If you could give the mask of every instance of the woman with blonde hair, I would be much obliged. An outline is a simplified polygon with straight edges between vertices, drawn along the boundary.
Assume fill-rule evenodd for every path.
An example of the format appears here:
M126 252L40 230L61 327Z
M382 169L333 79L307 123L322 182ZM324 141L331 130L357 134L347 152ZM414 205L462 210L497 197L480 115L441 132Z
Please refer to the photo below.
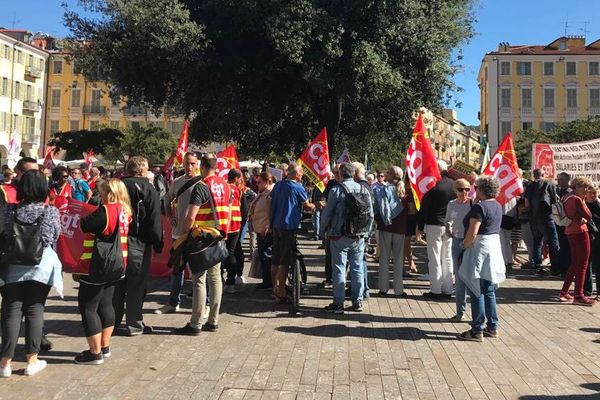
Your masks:
M394 264L393 281L394 295L402 297L406 296L403 289L403 257L407 215L408 201L405 195L405 189L403 179L403 170L397 166L390 166L386 173L386 183L374 189L375 205L375 217L379 234L378 238L379 254L379 291L381 295L386 295L389 289L389 263L391 255Z
M124 277L127 260L127 241L128 227L132 214L129 196L125 186L117 177L101 182L100 189L101 204L96 211L81 220L81 228L83 232L95 234L94 244L89 265L89 274L81 277L78 298L79 308L89 348L75 357L75 363L96 365L102 364L105 358L110 357L111 353L109 345L115 322L115 314L112 301L116 283Z

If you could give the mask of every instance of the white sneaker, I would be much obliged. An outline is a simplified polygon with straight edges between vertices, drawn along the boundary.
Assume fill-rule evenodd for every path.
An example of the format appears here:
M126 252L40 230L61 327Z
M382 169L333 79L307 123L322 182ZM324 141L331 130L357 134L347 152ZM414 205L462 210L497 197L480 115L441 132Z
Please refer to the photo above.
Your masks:
M47 364L45 360L40 360L38 359L35 364L31 364L26 367L25 370L25 375L27 376L31 376L36 374L46 368Z
M226 285L225 288L225 292L229 294L233 294L237 292L235 285Z
M12 370L10 365L6 365L8 366L2 367L0 369L0 377L10 377L12 374Z
M236 276L235 280L235 284L238 285L244 284L245 282L245 278L242 276Z
M430 279L428 274L423 274L419 276L418 275L417 280L422 281L429 281Z
M175 306L173 306L169 304L165 304L165 305L155 310L154 311L155 314L168 314L180 312L179 311L180 308L179 305Z

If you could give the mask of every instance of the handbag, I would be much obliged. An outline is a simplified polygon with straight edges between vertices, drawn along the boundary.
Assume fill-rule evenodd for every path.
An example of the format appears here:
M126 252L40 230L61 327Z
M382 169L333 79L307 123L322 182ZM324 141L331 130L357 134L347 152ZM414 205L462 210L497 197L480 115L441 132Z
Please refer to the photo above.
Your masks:
M183 256L190 266L191 273L201 273L222 262L228 257L229 253L223 236L218 237L210 236L202 236L195 239L190 232L188 232L188 236L183 245ZM212 196L209 189L209 198L211 209L216 226L219 226L215 207ZM231 220L231 206L230 208L229 223ZM198 184L207 184L199 181Z
M113 233L114 239L111 241L105 241L99 240L100 235L95 236L88 276L82 279L89 283L96 284L102 284L117 281L123 278L125 271L125 265L123 256L123 252L121 244L121 227L117 221L117 228Z
M2 255L2 263L5 265L19 265L32 266L39 265L43 256L44 246L42 240L42 224L47 209L45 206L42 214L31 223L24 222L18 219L16 209L14 212L12 230L6 233L6 247Z

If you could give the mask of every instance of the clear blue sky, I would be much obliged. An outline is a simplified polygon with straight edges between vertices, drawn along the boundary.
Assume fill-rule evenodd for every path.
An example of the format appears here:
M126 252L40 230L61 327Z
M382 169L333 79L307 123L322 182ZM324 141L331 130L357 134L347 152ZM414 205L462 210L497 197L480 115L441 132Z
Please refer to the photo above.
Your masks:
M587 42L600 39L600 22L597 18L600 14L600 0L479 0L475 7L475 12L478 20L476 27L477 35L464 48L464 69L455 79L456 83L465 90L456 94L454 98L462 103L462 108L458 110L458 118L468 124L478 124L477 115L479 108L479 92L476 79L481 61L485 53L496 49L499 42L508 42L512 44L546 44L565 34L565 22L568 22L567 33L571 35L582 35L587 20ZM60 37L68 34L62 23L63 9L59 6L65 0L0 0L0 25L9 28L13 27L18 28L44 32ZM69 5L76 6L77 0L66 0Z

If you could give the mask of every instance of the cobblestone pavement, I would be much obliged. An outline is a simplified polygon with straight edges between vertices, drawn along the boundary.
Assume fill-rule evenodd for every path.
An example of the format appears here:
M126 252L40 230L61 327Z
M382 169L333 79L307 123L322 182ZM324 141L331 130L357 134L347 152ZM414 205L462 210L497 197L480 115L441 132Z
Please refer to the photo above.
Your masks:
M0 381L0 399L7 399L266 399L539 399L550 398L573 399L600 399L600 306L588 308L557 303L554 299L560 286L558 278L536 278L531 272L516 270L499 290L500 337L479 343L457 341L456 334L469 328L467 323L454 324L447 321L454 313L453 302L424 301L421 295L429 284L412 278L404 280L409 298L373 297L365 302L364 312L334 316L321 310L331 301L331 292L317 287L322 278L322 250L317 249L317 242L302 240L301 248L309 264L310 293L305 296L301 314L290 318L286 306L274 305L267 292L254 292L253 284L246 284L241 293L225 295L217 333L204 332L198 337L179 337L168 334L171 328L184 325L190 317L190 300L185 298L180 314L156 315L151 312L167 299L168 283L166 279L151 280L146 306L146 322L154 327L156 334L133 337L115 336L111 345L113 356L100 366L80 366L73 364L73 357L86 347L76 301L76 284L67 277L65 301L53 296L47 301L46 324L55 349L40 357L49 362L48 368L35 377L23 377L23 347L19 345L14 377ZM371 288L376 286L376 264L371 264ZM420 267L424 265L424 248L416 248Z

